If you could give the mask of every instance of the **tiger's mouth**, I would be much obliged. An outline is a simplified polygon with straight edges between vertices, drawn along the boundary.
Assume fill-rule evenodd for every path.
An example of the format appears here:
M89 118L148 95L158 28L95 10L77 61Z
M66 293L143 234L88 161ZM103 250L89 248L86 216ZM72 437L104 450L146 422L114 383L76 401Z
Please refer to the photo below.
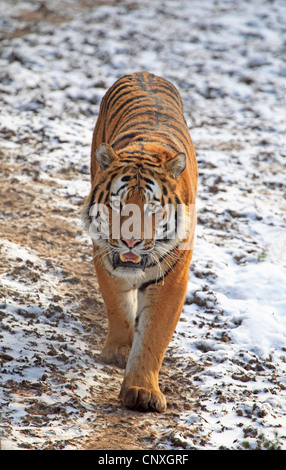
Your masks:
M124 254L120 254L120 261L124 263L129 262L133 262L131 263L138 264L141 260L141 256L136 255L130 251Z
M136 255L130 251L124 254L115 254L113 257L113 264L114 268L118 267L131 268L137 268L142 269L145 267L147 259L146 255L144 255L140 256Z

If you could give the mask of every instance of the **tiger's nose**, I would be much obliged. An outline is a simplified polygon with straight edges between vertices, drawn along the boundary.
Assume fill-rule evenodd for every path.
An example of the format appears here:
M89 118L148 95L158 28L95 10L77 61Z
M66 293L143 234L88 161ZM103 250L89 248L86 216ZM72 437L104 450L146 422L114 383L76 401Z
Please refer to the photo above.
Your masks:
M141 243L142 240L140 239L130 240L126 239L122 239L122 242L128 246L129 248L133 248L136 245L140 243Z

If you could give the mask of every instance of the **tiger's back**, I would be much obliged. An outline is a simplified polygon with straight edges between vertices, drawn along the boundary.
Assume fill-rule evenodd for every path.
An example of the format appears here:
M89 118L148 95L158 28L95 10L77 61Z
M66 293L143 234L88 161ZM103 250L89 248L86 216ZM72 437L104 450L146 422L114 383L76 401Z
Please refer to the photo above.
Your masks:
M140 72L120 78L107 92L103 98L93 136L91 155L91 190L83 211L83 219L93 241L94 264L105 305L108 319L108 334L102 353L103 361L127 368L119 397L127 407L146 411L150 410L163 411L166 407L166 400L159 387L158 376L162 361L183 307L188 281L196 213L189 209L194 207L197 188L197 166L195 152L183 113L182 101L176 88L167 80L145 72ZM131 226L141 229L127 234L122 230L127 218L124 209L129 205L138 209L139 216ZM105 222L100 227L100 235L94 234L93 223L98 214L99 206L104 206ZM176 230L181 206L189 229L186 234ZM118 236L113 235L115 220L119 220ZM145 219L152 225L147 237Z
M187 157L187 170L184 176L188 176L186 184L190 186L186 192L191 191L189 203L193 202L197 189L197 166L195 153L188 128L183 113L183 106L181 98L176 88L167 80L146 72L139 72L121 78L108 90L102 101L98 118L95 128L93 138L91 160L91 176L92 182L98 168L95 153L101 143L108 143L119 156L129 151L130 159L142 159L143 155L146 163L155 166L160 166L172 155L184 152Z

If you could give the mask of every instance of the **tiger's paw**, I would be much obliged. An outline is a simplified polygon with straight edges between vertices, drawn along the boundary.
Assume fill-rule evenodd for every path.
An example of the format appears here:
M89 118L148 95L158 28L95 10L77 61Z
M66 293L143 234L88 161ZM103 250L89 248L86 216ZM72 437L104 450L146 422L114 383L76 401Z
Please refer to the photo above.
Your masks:
M160 391L152 390L141 387L131 386L126 389L122 388L120 394L120 398L125 406L130 409L141 411L151 411L164 412L167 406L165 396Z
M124 344L122 345L110 345L108 346L106 345L100 355L101 360L105 363L108 364L113 364L120 368L121 368L125 369L128 358L130 350L130 345Z

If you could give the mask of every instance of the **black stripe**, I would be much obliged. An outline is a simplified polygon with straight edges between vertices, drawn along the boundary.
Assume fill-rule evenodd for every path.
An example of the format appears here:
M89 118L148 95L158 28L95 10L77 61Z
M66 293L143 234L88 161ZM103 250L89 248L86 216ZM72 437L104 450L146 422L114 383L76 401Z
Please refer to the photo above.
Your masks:
M175 195L175 200L178 206L178 204L181 204L181 202L177 195Z
M148 158L142 158L143 164L145 168L145 165L148 165L152 167L156 166L160 166L160 163L157 163L152 160L151 160ZM136 167L136 158L125 158L121 160L123 161L121 162L126 163L133 163ZM138 168L138 165L137 166Z
M106 117L109 109L113 103L114 99L115 99L117 94L122 90L127 88L128 87L132 87L133 83L127 80L127 83L125 80L126 77L122 77L124 78L120 79L108 90L103 99L101 109L102 115ZM103 141L106 141L106 124L103 129Z
M168 102L174 110L174 107L178 112L178 108L181 112L181 109L178 101L174 95L175 94L170 93L166 90L161 88L157 88L159 89L156 89L154 94L157 96L157 100L160 101L160 100L163 102ZM164 95L164 97L158 95L160 93Z
M114 148L115 147L121 142L127 139L131 140L131 139L136 137L141 131L142 130L136 132L132 132L124 135L120 137L115 141L111 142L111 144Z
M124 185L121 185L117 191L116 195L118 195L120 191L124 188L126 188L126 184L122 184Z
M134 155L136 160L136 157L141 158L144 154L144 158L146 155L156 160L159 160L160 158L161 157L152 153L146 152L143 146L143 148L142 150L138 150L130 151L128 149L128 155L130 156ZM138 137L137 142L140 142L141 138L139 138Z
M127 89L127 88L131 88L132 90L132 84L124 82L123 84L119 84L114 88L115 89L111 88L110 93L106 95L106 100L107 100L105 108L106 113L111 106L112 106L115 99L115 98L119 99L120 97L117 96L121 91ZM130 92L130 91L126 92L119 96L122 96Z
M175 261L175 263L159 278L153 279L142 284L139 288L139 289L141 292L145 290L145 289L151 285L159 282L163 280L170 272L176 265L181 259L181 257Z
M133 176L125 175L127 176L123 176L121 179L122 182L126 182L130 180L132 177Z
M172 83L165 79L153 75L149 75L149 84L151 89L153 93L159 93L163 91L167 94L175 101L178 103L181 109L182 103L181 98L179 93L175 86Z
M155 119L156 111L156 110L152 108L150 109L152 110L147 110L143 108L139 111L140 112L134 113L131 116L124 120L124 124L127 124L129 121L134 120L134 121L131 125L135 126L134 125L138 124L138 117L139 119L139 123L141 123L141 119L139 118L146 116L154 117Z
M144 176L143 179L146 183L153 185L154 185L154 184L153 180L150 179Z
M95 194L98 188L97 187L96 185L93 189L92 194L90 201L90 207L94 202L94 200Z
M148 107L153 107L153 103L150 103L150 97L145 95L146 96L142 95L141 96L136 98L136 102L134 106L130 106L127 110L122 113L121 118L122 118L126 115L130 114L139 109L142 109ZM142 102L139 104L137 104L138 100L142 100L142 101L146 100L147 102L144 106Z
M98 200L98 201L96 202L101 203L104 193L102 190L99 195Z
M144 168L146 165L151 167L152 168L161 166L160 162L158 163L147 158L142 159ZM124 164L128 163L132 163L136 168L136 159L129 158L125 158L121 160Z
M158 92L162 92L162 91L169 95L172 99L180 103L181 105L181 99L179 93L175 87L169 82L165 81L162 81L156 88L157 91L158 89Z
M156 136L154 139L147 139L146 137L146 142L150 143L154 143L153 142L158 144L159 142L163 144L162 145L175 152L178 153L178 147L174 144L173 140L167 132L165 132L157 130L156 133L157 138ZM162 137L164 141L162 142L158 139L158 135Z
M173 127L172 124L167 123L166 125L164 121L168 121L174 122L179 125L183 125L181 120L176 118L174 115L166 113L157 109L151 108L153 109L149 110L143 108L138 112L131 115L131 116L124 120L124 125L131 120L134 120L133 126L137 124L136 119L137 121L139 117L139 123L141 123L140 118L145 116L149 116L154 119L159 120L159 125L160 123L160 119L162 119L162 123L164 122L164 126L165 125Z
M159 155L152 154L148 152L147 152L143 149L140 153L138 152L137 158L143 159L144 156L144 160L146 159L150 161L154 161L154 164L160 160L161 163L161 159ZM151 158L148 158L149 157Z
M140 314L137 314L136 316L134 325L135 331L138 329L138 325L140 316Z
M148 144L152 143L161 144L166 148L173 151L177 153L179 152L178 147L174 144L173 140L167 132L156 130L155 135L153 133L151 134L147 134L143 136L141 134L136 140L136 142L144 142ZM159 159L160 157L156 155L148 153L148 155L154 158ZM163 142L157 138L161 135L164 140ZM133 153L140 153L137 151Z
M124 117L130 113L132 113L134 110L141 109L145 106L153 106L151 105L150 104L150 100L148 96L141 95L139 96L133 96L130 100L129 102L133 101L131 100L136 100L135 106L129 106L127 110L123 111L120 117L120 118L115 125L113 131L116 129L121 120L124 120ZM116 110L112 115L110 119L111 124L113 122L112 121L119 111L121 111L125 104L125 102L122 107ZM149 101L144 106L142 102L145 100ZM141 101L141 103L137 105L138 101Z
M156 130L156 123L150 123L150 121L139 121L137 124L136 122L131 124L122 130L122 132L126 132L128 130L133 128L137 130L138 134L143 131L145 134L149 133L156 134L165 135L167 140L168 135L168 131L163 132L158 129L163 128L169 128L169 134L170 136L170 131L174 131L176 137L183 145L188 146L188 141L187 136L183 133L183 129L174 125L171 117L169 118L172 121L165 124L163 123L158 125ZM169 136L169 140L173 141ZM178 121L179 124L183 124L181 123ZM150 125L153 124L152 128ZM116 145L115 143L111 145Z
M132 96L128 99L123 102L119 107L117 107L113 113L110 118L110 124L112 124L112 122L116 116L120 113L121 110L133 101L136 100L136 102L139 100L146 98L146 97L142 95L140 96L133 95L135 96ZM130 91L123 93L118 97L118 100L123 96L127 94L130 94Z

